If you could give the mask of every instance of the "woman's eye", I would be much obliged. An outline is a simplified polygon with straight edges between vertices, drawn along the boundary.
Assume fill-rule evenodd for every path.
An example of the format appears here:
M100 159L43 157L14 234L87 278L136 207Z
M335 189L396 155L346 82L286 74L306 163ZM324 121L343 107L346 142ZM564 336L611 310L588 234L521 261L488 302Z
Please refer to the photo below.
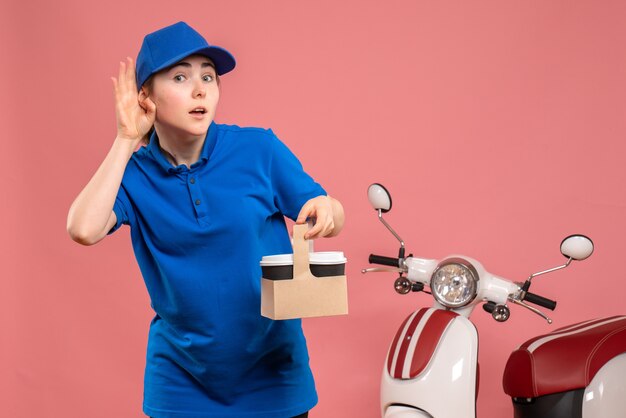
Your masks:
M185 80L185 76L181 74L177 74L179 75L175 75L174 78L175 81L183 81Z
M213 76L209 74L203 76L203 80L209 82L207 81L211 81L213 80Z

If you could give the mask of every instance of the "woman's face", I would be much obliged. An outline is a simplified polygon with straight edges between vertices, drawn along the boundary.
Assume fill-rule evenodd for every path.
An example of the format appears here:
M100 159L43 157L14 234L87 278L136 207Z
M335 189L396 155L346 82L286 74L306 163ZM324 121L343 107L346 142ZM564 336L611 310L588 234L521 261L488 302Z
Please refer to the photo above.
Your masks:
M219 98L219 88L216 71L211 60L201 55L193 55L185 58L173 66L154 75L148 95L156 106L156 119L155 124L163 131L176 136L205 136L210 124L214 119Z

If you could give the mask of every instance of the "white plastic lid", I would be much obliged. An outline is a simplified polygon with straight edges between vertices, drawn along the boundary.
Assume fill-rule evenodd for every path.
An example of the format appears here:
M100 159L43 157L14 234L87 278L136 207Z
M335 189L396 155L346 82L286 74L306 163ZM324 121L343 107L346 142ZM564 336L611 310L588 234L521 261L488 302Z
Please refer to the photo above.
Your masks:
M344 264L347 260L345 257L343 252L314 252L309 254L309 264L322 265ZM275 266L293 265L293 254L281 254L277 255L264 256L259 264L264 267Z

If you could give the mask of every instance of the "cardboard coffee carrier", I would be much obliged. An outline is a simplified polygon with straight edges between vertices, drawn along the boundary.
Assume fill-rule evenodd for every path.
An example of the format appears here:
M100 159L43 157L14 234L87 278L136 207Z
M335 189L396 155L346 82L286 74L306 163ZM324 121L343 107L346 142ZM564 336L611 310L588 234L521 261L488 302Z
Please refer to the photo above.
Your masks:
M345 259L340 252L342 260L336 265L315 266L315 270L322 272L319 278L312 274L309 258L309 245L304 236L308 229L308 225L297 225L293 226L293 272L292 277L285 276L281 271L269 274L270 269L265 267L261 285L261 314L265 317L276 320L339 315L348 314L347 283L345 272ZM342 274L332 275L327 275L334 270ZM321 253L311 253L311 258L316 255ZM278 268L286 267L291 268L289 264ZM271 257L264 257L264 261Z

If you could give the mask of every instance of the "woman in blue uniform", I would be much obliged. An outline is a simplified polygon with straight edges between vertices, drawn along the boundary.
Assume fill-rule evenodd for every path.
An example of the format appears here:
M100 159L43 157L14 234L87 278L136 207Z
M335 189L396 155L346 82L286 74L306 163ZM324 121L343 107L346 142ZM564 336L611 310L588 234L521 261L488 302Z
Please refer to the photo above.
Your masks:
M72 204L68 216L68 230L73 240L86 245L95 244L124 224L129 225L133 248L156 314L150 325L144 387L144 412L154 418L287 418L304 416L318 402L300 320L272 321L260 315L260 260L263 255L292 252L283 216L304 224L309 217L317 220L306 239L338 235L345 221L341 204L327 195L323 188L305 173L298 160L271 130L215 124L214 119L220 92L220 76L235 68L235 59L224 49L209 45L201 35L182 21L145 36L135 67L131 58L121 63L118 78L113 78L118 134L105 160Z

